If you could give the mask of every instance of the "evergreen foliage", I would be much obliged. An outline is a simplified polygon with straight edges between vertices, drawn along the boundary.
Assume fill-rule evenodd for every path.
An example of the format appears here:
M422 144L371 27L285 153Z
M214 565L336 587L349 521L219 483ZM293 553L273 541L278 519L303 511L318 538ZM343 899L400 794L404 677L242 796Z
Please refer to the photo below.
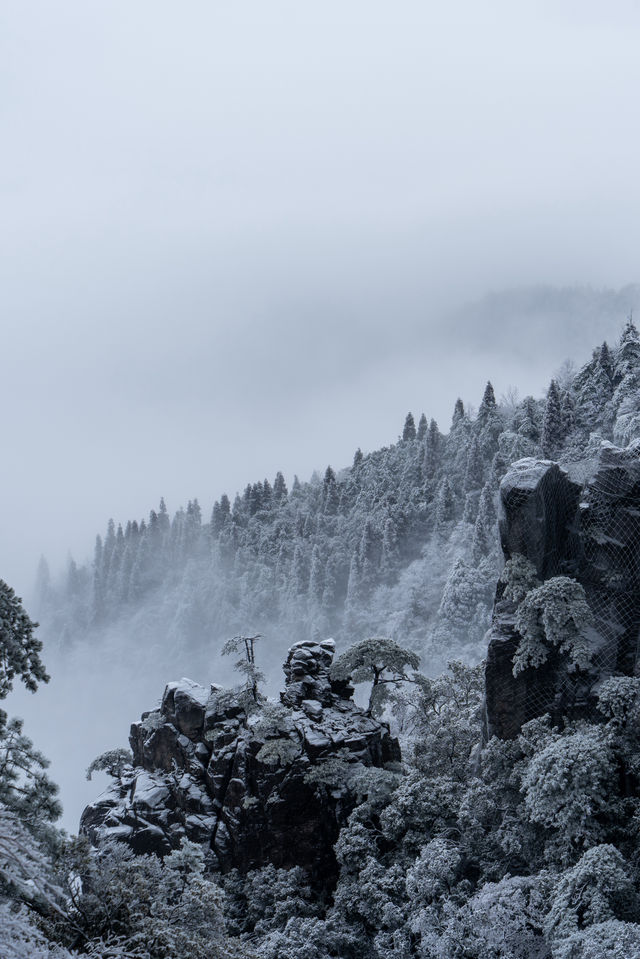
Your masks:
M409 412L406 417L403 429L402 437L403 441L412 441L416 439L417 435L413 414Z
M551 458L557 454L561 446L564 434L562 410L560 392L556 381L552 380L547 393L544 415L542 426L541 444L543 452L546 457Z
M589 632L593 627L593 616L587 603L583 586L570 577L554 577L526 594L518 609L515 622L522 639L514 657L513 670L515 676L529 666L537 667L546 662L550 654L550 648L555 647L560 653L565 653L573 666L584 669L588 668L591 655Z
M388 638L369 638L354 645L338 658L332 667L332 677L339 679L350 679L355 683L372 682L372 687L369 700L369 712L380 712L388 694L385 687L389 685L396 687L402 682L415 681L414 677L406 672L407 668L416 671L420 663L419 657L411 651L403 648Z
M42 649L42 642L33 634L38 625L32 622L23 608L21 599L15 593L4 581L0 580L0 699L5 698L13 687L13 680L17 676L31 692L36 690L38 682L48 682L49 678L39 655Z

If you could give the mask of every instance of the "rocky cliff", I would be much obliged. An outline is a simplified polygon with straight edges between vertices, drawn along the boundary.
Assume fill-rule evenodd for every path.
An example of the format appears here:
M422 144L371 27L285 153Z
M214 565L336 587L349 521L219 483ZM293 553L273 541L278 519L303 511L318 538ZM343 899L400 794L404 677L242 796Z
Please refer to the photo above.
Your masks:
M548 712L557 723L566 715L588 714L593 708L593 688L604 675L619 674L632 675L636 669L640 628L640 442L636 441L624 450L604 442L587 482L577 484L560 465L546 460L524 459L514 463L500 485L500 536L506 561L519 553L531 562L541 582L557 576L569 576L582 585L594 618L592 670L572 670L561 656L550 657L542 666L513 674L513 656L521 639L515 627L516 603L505 595L504 583L498 584L486 668L486 736L515 737L524 722Z
M331 680L330 669L334 652L333 640L318 643L305 641L291 647L284 667L286 683L280 704L263 702L254 710L246 709L241 696L217 686L205 688L186 679L166 686L159 711L147 712L130 729L133 765L125 767L106 792L83 812L80 829L95 842L108 837L126 841L135 851L165 853L186 837L208 847L211 868L248 870L270 863L284 868L300 865L325 882L336 872L332 847L355 802L345 772L359 765L379 767L400 759L399 747L386 726L369 716L352 702L353 689L347 682ZM312 770L322 770L322 776L309 775Z

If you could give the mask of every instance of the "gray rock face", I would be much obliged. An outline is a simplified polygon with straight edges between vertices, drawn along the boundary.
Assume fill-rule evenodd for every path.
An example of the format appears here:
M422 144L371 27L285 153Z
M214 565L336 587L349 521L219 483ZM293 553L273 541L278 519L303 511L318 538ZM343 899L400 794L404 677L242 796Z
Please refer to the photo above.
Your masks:
M214 685L207 689L187 680L167 685L159 711L144 714L140 722L132 724L130 738L135 763L83 812L80 829L96 842L108 837L124 840L137 852L166 853L185 837L208 846L211 868L248 870L270 863L286 869L299 864L324 881L336 872L332 847L355 802L339 772L340 763L380 767L400 759L399 747L386 725L370 718L350 700L353 690L347 683L331 681L329 673L334 651L332 640L321 643L303 642L291 647L284 667L286 682L280 705L269 704L248 716L235 695ZM309 770L329 763L338 764L334 781L327 785L306 781Z
M510 559L515 552L526 556L536 568L539 577L544 580L567 571L567 564L574 551L572 526L579 501L580 487L571 482L566 472L551 461L528 458L515 462L503 479L500 488L501 510L499 520L500 537L505 558Z
M606 442L601 447L599 459L590 479L583 486L571 481L566 471L553 462L528 459L515 463L502 481L500 492L500 535L506 560L519 552L533 563L541 580L560 575L570 576L581 582L595 619L597 635L593 674L567 674L566 665L550 659L545 665L512 676L513 656L520 639L514 625L515 605L503 598L501 585L497 590L486 668L486 736L514 737L526 721L548 712L557 723L566 715L586 714L592 706L591 688L603 674L633 674L637 664L640 622L640 442L621 450Z

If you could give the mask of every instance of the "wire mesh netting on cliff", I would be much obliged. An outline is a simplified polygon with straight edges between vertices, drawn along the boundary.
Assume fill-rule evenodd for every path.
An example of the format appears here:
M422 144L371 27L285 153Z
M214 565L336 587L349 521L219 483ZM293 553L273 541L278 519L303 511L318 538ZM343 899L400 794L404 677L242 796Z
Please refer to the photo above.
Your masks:
M555 715L590 716L595 713L594 687L603 676L615 674L634 675L638 673L638 640L640 626L640 447L632 446L622 450L605 443L594 454L575 462L562 464L562 470L544 476L534 490L523 482L516 491L522 498L522 508L512 501L509 518L511 546L522 543L522 552L536 564L539 578L545 583L556 577L569 577L583 587L582 608L586 614L576 635L587 641L589 668L575 669L576 658L565 657L554 668L532 671L524 677L529 715L539 715L548 711L553 701ZM567 632L572 629L570 604L567 600ZM546 627L551 617L546 609L540 616ZM562 605L556 621L561 633Z
M593 661L601 673L620 672L631 676L637 669L640 616L640 456L636 446L621 450L603 445L599 457L582 464L587 471L582 480L578 514L576 518L576 539L579 550L577 558L577 577L584 587L601 641L593 654Z

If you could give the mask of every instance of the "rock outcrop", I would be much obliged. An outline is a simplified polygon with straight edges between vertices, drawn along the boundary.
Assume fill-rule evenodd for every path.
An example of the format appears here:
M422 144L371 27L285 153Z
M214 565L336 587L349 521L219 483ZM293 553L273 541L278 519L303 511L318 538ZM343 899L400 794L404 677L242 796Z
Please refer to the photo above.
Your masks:
M530 668L513 677L513 656L521 638L514 627L516 604L504 597L504 585L498 584L486 668L486 734L512 739L526 721L548 712L557 723L566 715L587 714L593 707L593 686L603 675L620 674L632 675L637 666L640 625L640 441L622 450L605 441L590 479L585 484L572 481L567 471L551 461L527 459L516 462L503 479L500 490L500 534L505 560L519 552L532 563L541 582L555 576L573 576L583 587L595 621L593 671L580 674L566 670L566 664L553 659L535 669Z
M302 642L291 647L284 668L287 683L279 704L263 703L259 709L247 711L237 693L214 686L206 688L187 680L167 685L159 710L147 713L131 727L130 741L134 759L103 795L83 811L80 829L95 842L110 837L126 841L135 851L165 854L185 837L207 846L211 868L248 870L270 863L284 868L300 865L324 882L336 873L333 845L356 800L346 784L345 768L357 764L380 767L401 758L397 741L390 736L388 727L372 718L354 704L350 684L329 678L334 651L333 640L320 643ZM310 771L324 767L327 775L309 776Z

